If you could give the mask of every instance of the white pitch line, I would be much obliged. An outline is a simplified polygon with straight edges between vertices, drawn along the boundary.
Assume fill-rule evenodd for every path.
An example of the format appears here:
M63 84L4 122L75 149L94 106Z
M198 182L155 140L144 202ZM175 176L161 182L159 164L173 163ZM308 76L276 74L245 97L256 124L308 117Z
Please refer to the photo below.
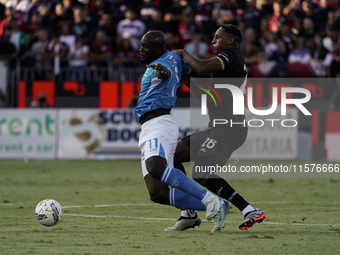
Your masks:
M177 219L167 218L158 218L138 217L123 216L113 215L92 215L74 214L64 214L64 216L84 217L91 218L113 218L132 219L149 220L168 221L177 221ZM313 224L293 223L287 223L269 222L265 222L261 224L276 225L282 225L301 226L313 226L332 227L340 227L340 225L328 224ZM228 223L237 223L239 222L233 221L225 221ZM205 221L207 220L202 220Z
M159 204L151 203L142 203L140 204L111 204L95 205L76 205L66 206L62 206L62 207L67 209L70 208L77 208L94 207L111 207L128 206L146 206L157 205Z

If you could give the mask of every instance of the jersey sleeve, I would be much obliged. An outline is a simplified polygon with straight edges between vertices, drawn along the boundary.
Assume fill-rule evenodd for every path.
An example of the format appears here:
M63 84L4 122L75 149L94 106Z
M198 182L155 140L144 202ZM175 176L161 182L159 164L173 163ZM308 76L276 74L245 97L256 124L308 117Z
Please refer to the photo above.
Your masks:
M185 60L182 58L182 63L183 67L182 70L182 74L180 75L186 75L190 73L191 71L191 69Z
M222 69L223 71L226 67L231 66L233 65L233 61L232 56L233 58L233 53L231 51L225 50L221 52L215 57L218 59L219 59L222 65Z
M157 63L162 65L166 67L167 67L171 72L172 68L171 64L167 61L163 59L158 59L153 63Z

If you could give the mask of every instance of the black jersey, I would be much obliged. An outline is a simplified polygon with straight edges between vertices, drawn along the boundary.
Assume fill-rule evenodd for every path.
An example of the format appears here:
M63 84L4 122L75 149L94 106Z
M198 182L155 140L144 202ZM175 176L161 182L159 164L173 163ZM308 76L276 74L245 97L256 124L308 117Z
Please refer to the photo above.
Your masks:
M215 78L245 78L247 74L246 70L246 66L244 58L240 51L236 48L231 48L233 49L228 49L224 50L217 55L217 57L221 62L222 66L222 70L212 73L212 77Z
M246 85L246 80L247 74L245 61L240 51L236 48L224 50L217 55L217 57L221 62L222 66L222 70L215 72L211 74L211 86L214 87L214 84L230 84L234 85L238 87L245 93ZM221 99L222 104L216 104L212 100L208 100L209 117L211 121L214 119L227 119L229 123L231 119L234 122L243 122L245 119L244 115L233 115L233 99L232 94L229 89L216 89L218 94Z

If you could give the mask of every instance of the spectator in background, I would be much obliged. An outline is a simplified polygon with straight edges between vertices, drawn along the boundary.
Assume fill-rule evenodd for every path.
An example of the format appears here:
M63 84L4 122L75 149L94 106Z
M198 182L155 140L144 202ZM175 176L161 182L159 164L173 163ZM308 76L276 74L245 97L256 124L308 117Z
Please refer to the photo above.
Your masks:
M72 72L72 80L83 81L84 81L86 76L85 73L87 71L84 67L88 67L88 60L90 52L90 47L84 43L84 39L83 38L78 36L74 45L71 46L68 54L69 66L71 68Z
M317 10L317 14L316 17L317 21L317 25L320 26L326 22L327 22L328 18L328 13L331 9L328 4L328 1L330 0L319 0L319 6Z
M265 34L264 39L266 42L265 46L264 47L264 51L269 59L272 55L276 50L277 52L278 47L276 43L277 39L277 34L273 32L269 31Z
M60 30L62 25L66 20L64 7L63 7L62 3L57 3L55 7L55 12L52 16L51 20L50 21L50 27L52 31L50 31L54 34L59 33L62 31Z
M182 14L188 3L187 1L179 0L172 0L172 4L167 11L164 16L164 20L166 24L167 23L171 30L171 31L174 35L178 35L178 24L182 19Z
M63 5L64 9L64 12L65 20L71 22L69 21L73 21L73 11L72 9L73 5L72 7L73 3L72 5L73 0L62 0Z
M245 39L242 43L241 41L240 50L247 62L249 60L247 59L254 57L260 51L261 47L259 43L257 42L256 37L256 33L254 28L250 27L248 27L245 31L245 35L244 39Z
M67 63L66 57L68 52L68 48L67 45L59 40L60 34L58 33L54 33L51 39L48 43L46 47L45 54L44 52L43 57L47 59L49 63L50 68L53 68L54 73L53 74L49 74L48 79L52 80L54 79L54 75L59 75L60 73L60 67L63 66L63 67L68 66Z
M152 18L151 17L156 11L160 11L160 9L159 7L155 5L154 0L143 0L143 4L140 5L139 10L141 21L147 26L152 22Z
M169 25L167 22L163 22L163 17L161 11L157 10L153 12L151 16L151 21L146 27L146 31L153 30L157 30L162 31L165 33L170 32L171 30Z
M180 48L181 48L181 46L179 37L175 35L171 32L169 32L165 33L165 34L167 38L167 48L169 51L176 50Z
M197 33L196 33L192 35L192 39L191 42L187 43L184 48L189 54L197 58L203 59L207 57L208 49L208 44L202 41L202 37L201 34Z
M124 39L128 39L130 42L131 46L133 50L138 50L140 45L139 44L140 39L144 33L145 31L145 24L141 21L137 19L137 14L135 13L137 12L132 9L128 9L125 13L125 19L119 22L117 28L117 45L118 47L122 46L120 45L123 40Z
M217 29L217 25L215 21L212 17L212 11L214 7L214 5L211 1L205 0L198 0L195 4L191 5L195 16L195 21L198 26L201 30L203 34L208 35L212 35ZM210 40L212 38L209 38L209 42Z
M217 23L217 25L221 26L228 23L232 24L237 25L236 20L237 12L237 8L234 6L233 1L234 0L220 0L218 4L215 7L212 12L212 15L214 19Z
M330 25L326 27L326 34L327 36L322 39L322 43L324 48L328 50L329 52L333 52L333 45L334 43L339 41L338 32L336 29L337 28L333 25Z
M264 39L265 34L268 32L269 28L269 23L267 18L262 18L260 21L260 32L258 34L259 41L262 46L262 48L265 44L266 43Z
M118 67L134 67L138 66L139 62L140 62L139 58L138 53L137 51L133 50L130 44L130 41L126 39L124 39L120 47L116 53L115 52L114 61L114 65Z
M90 0L88 6L89 15L91 18L92 23L93 25L97 25L99 21L100 21L103 14L104 14L105 2L104 0Z
M323 63L326 68L327 77L340 77L340 46L338 42L335 42L333 46L333 51L327 54Z
M27 54L26 57L33 58L34 58L34 72L32 78L32 80L36 79L37 80L46 80L47 78L47 74L46 69L50 68L49 67L49 62L44 57L46 53L46 50L48 42L48 34L47 29L41 29L37 32L38 40L38 41L32 44L31 49Z
M112 52L112 45L110 41L107 38L104 31L102 30L98 30L95 35L95 39L92 44L92 47L90 53L90 58L94 60L95 61L92 67L104 67L108 66L107 61L111 58Z
M269 20L269 30L274 33L278 33L280 25L285 23L289 24L291 23L289 18L288 17L283 15L283 7L282 3L274 1L273 6L274 13L270 15Z
M110 14L106 14L106 13L102 15L102 19L99 21L98 25L98 29L100 29L104 31L106 35L108 40L110 40L111 43L115 43L116 33L116 29L112 23L112 17Z
M73 14L74 21L73 22L71 25L71 32L78 37L83 37L85 43L89 43L90 42L91 34L90 30L91 32L90 24L84 20L84 10L78 7L74 9Z
M11 23L12 19L15 19L14 15L14 11L13 7L9 7L5 9L5 17L0 23L0 39L2 39L6 31L10 26L10 21ZM19 21L19 29L22 31L24 31L26 24L22 18L18 18L17 20Z
M26 23L28 19L28 14L30 7L30 1L28 0L7 0L6 5L4 5L8 8L10 8L10 7L14 9L14 13L17 19L18 18L22 18Z
M16 49L14 44L10 42L10 39L11 33L8 29L4 35L3 39L4 40L0 41L0 60L3 61L7 61L9 62L9 66L11 70L14 70L16 66L16 62L18 54L17 55Z
M241 31L243 40L244 40L245 36L245 31L247 27L247 25L245 21L243 20L239 20L237 26L237 28Z
M288 59L288 63L292 63L307 64L312 60L311 51L306 46L306 41L305 37L301 36L300 35L297 39L296 47L295 48L289 55Z
M299 11L301 10L300 5L300 0L290 0L290 1L283 9L283 15L287 16L291 15L292 16L291 10L292 11Z
M256 8L261 11L262 15L265 16L269 15L273 13L273 4L274 0L256 0Z
M300 35L305 37L307 41L313 41L315 33L314 24L311 18L304 18L302 22L302 28L300 34Z
M312 46L313 52L313 59L318 60L324 60L328 52L329 51L325 48L324 47L322 43L322 38L320 34L316 34L314 37L313 44L313 48Z
M190 42L194 33L199 32L196 24L194 21L194 14L189 6L188 8L183 11L182 16L182 21L178 23L178 31L181 43L182 48L189 42Z
M301 24L303 19L305 18L309 18L313 20L316 28L318 27L317 14L317 6L314 7L312 2L309 0L304 0L302 1L301 2L301 8L294 10L294 13L296 17L297 17L299 21L298 23Z
M328 18L327 21L320 25L320 29L318 30L322 31L326 29L327 27L332 26L337 30L339 31L340 30L340 26L338 18L335 11L331 10L330 10L327 15Z
M41 27L44 28L49 28L50 22L50 17L53 13L54 15L55 5L56 4L54 1L44 0L33 0L29 11L28 14L28 22L30 22L34 13L37 13L40 18L41 22Z
M120 20L121 21L125 17L124 15L127 8L125 1L119 0L107 0L109 1L105 1L104 7L105 5L105 11L101 16L102 18L105 13L111 15L111 21L112 25L116 28Z
M286 24L282 24L280 28L280 39L284 41L286 45L286 47L288 51L289 52L294 49L294 41L293 36L290 30L290 26L289 25L285 23Z
M70 67L86 67L88 63L88 59L90 52L90 47L84 43L84 39L83 38L78 36L76 39L75 44L71 46L68 54L69 64Z
M243 42L247 43L252 44L257 47L260 48L260 43L258 42L257 33L256 35L256 30L254 28L250 27L248 27L245 31L244 41Z
M40 93L38 96L36 101L32 101L31 106L31 107L38 108L48 108L52 106L47 102L47 97L45 93Z
M5 33L7 28L9 28L10 22L12 20L14 12L14 9L12 8L6 8L5 11L5 15L4 19L1 20L0 25L0 36L2 40L3 38Z
M277 40L276 45L277 43L277 50L273 52L273 54L267 59L270 61L275 61L281 63L287 63L289 55L289 52L287 51L285 43L281 40Z
M61 29L60 42L64 43L66 44L68 48L74 47L74 46L76 42L76 35L71 33L70 23L64 22L63 24L62 22Z
M37 36L37 31L42 27L41 24L41 16L39 16L37 12L32 14L30 22L26 31L31 42L35 41Z
M260 31L260 27L261 13L256 7L256 0L247 0L247 9L244 10L242 16L243 20L245 20L247 27L251 27L255 29L256 33Z
M4 3L5 5L4 1L0 1L0 20L4 18L5 10L5 6Z
M44 68L42 67L48 68L48 63L43 57L44 53L45 53L48 42L48 33L46 29L42 29L37 32L38 41L34 42L31 47L31 48L27 50L22 58L23 58L22 64L26 66L31 66L29 67L36 66L40 68ZM38 64L36 63L39 62Z
M18 56L22 56L23 54L26 50L29 45L29 40L27 34L23 32L19 29L19 25L20 21L17 19L12 19L10 23L11 31L10 41L15 47L18 54Z
M36 60L40 60L39 61L43 60L43 55L46 49L48 42L48 31L45 29L40 29L37 33L38 37L38 41L34 43L33 44L31 47L31 51L33 55L34 57L35 55Z

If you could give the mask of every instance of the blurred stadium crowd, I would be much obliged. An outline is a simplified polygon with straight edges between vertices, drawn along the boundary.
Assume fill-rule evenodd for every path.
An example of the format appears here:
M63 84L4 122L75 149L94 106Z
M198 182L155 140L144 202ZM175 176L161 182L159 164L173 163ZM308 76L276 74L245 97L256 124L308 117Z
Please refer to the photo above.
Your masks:
M117 68L121 67L128 68L140 66L138 51L140 38L146 31L154 29L163 31L168 36L168 50L184 48L193 55L203 59L214 56L211 45L214 31L222 24L229 23L237 25L242 32L244 37L239 49L247 60L250 77L333 77L340 76L340 49L339 45L340 25L340 13L339 4L337 0L191 0L60 0L0 0L0 59L11 59L11 68L15 70L18 59L21 67L52 68L56 65L75 68L88 67L94 68L111 66ZM38 79L51 79L47 75Z

